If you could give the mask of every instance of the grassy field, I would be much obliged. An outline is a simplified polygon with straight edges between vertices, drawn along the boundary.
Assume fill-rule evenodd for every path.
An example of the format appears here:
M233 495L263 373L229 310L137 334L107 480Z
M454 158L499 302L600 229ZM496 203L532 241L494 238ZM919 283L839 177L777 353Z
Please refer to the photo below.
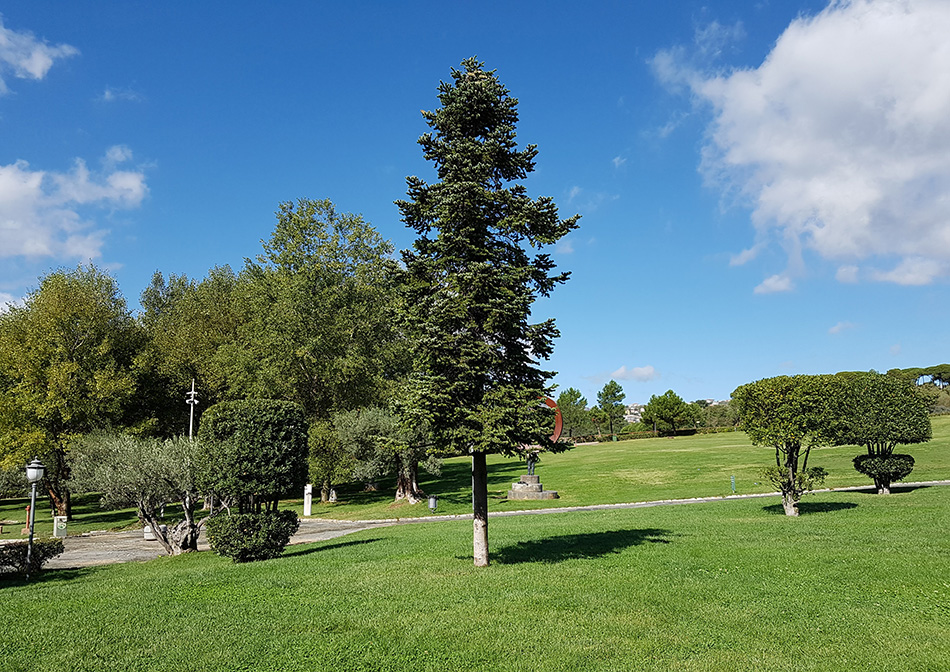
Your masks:
M752 446L743 432L685 437L645 439L580 446L563 454L544 455L536 471L546 489L557 490L561 499L540 501L507 501L506 492L525 470L524 462L497 456L489 456L490 511L499 511L724 495L731 494L731 476L735 476L737 494L769 492L774 489L762 479L761 471L773 461L773 450ZM314 505L314 517L356 520L418 517L430 514L425 504L393 503L394 483L384 481L379 492L363 492L357 484L339 488L340 502ZM471 513L470 459L462 457L446 460L440 477L423 475L420 485L427 493L439 496L438 515ZM908 480L917 481L950 479L950 416L933 417L934 439L928 443L905 448L916 458L916 468ZM94 495L76 497L75 520L68 525L70 534L105 529L120 529L138 524L133 509L102 512ZM852 446L814 450L809 464L825 467L829 472L826 487L870 485L871 481L854 471L850 459L862 450ZM25 521L26 499L0 501L0 519ZM38 506L37 534L51 535L52 519L47 505ZM20 538L21 526L5 526L1 539ZM284 506L302 513L303 499L285 501ZM175 517L174 507L168 507L169 518Z
M66 670L384 670L389 671L504 670L757 670L806 672L815 670L946 671L950 660L950 543L946 531L950 515L950 487L928 487L881 497L863 492L821 493L807 498L800 519L786 518L773 500L734 500L685 506L572 513L495 519L490 528L493 565L480 571L471 565L471 524L466 521L433 522L371 530L327 542L293 547L277 560L238 566L209 553L105 567L44 572L34 584L0 583L0 670L11 672Z

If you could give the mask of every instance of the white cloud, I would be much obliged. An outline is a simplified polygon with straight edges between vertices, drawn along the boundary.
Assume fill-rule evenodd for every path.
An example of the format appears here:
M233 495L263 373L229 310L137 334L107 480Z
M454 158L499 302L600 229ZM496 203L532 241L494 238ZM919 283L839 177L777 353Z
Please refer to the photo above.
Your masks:
M856 326L850 322L842 321L827 330L829 334L838 334L846 330L852 329Z
M98 98L99 101L106 102L114 102L118 101L131 102L142 102L145 98L141 94L130 88L119 88L107 87L104 91Z
M116 165L132 159L131 151L125 146L109 148L103 161L104 171L91 172L83 160L77 158L69 172L51 172L32 170L26 161L0 166L0 257L16 256L91 259L99 255L106 231L83 216L89 208L133 208L139 206L148 192L144 173L139 170L118 169Z
M634 367L628 370L625 365L610 374L610 378L617 380L632 380L640 382L647 382L658 378L658 374L652 365L648 365L641 367Z
M794 288L793 281L786 275L773 275L766 279L753 289L755 294L765 294L790 291Z
M55 46L50 45L44 40L37 39L33 34L27 31L15 31L4 27L2 16L0 16L0 94L6 93L8 89L5 79L9 74L22 79L42 80L56 60L76 55L80 52L70 45L63 44Z
M759 250L759 246L755 246L739 253L731 256L729 264L731 266L740 266L755 258L758 254Z
M876 271L872 273L872 278L879 281L890 282L905 286L924 285L930 284L935 279L947 273L947 264L922 257L904 258L895 268L889 271Z
M618 155L611 160L615 168L618 169L624 165L627 161L627 159L622 157Z
M709 180L748 198L760 241L781 241L792 256L797 248L809 249L824 258L848 263L874 258L899 260L894 271L873 275L877 280L923 285L950 272L950 44L950 3L943 0L834 0L816 16L801 16L790 24L760 66L721 74L703 74L681 47L656 54L652 62L655 75L670 87L688 88L696 99L711 106L714 114L701 168ZM710 31L710 45L729 32L720 27ZM856 282L858 271L846 270L843 277ZM710 48L699 43L700 54Z
M836 278L839 282L847 284L853 284L858 282L859 275L858 277L859 270L857 266L851 265L846 265L838 268L836 274Z
M4 292L0 292L0 314L8 312L11 306L22 304L22 299L19 299L11 294Z

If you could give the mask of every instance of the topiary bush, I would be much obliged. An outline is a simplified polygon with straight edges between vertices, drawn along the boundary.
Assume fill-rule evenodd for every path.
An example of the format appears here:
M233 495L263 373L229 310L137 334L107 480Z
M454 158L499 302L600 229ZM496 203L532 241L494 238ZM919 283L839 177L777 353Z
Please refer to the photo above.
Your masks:
M280 555L299 526L299 521L296 512L288 510L247 514L217 515L209 519L206 524L207 535L210 546L217 554L231 558L235 563L271 559Z
M28 547L28 541L18 541L0 545L0 574L21 574L26 573L27 566L26 562ZM43 564L64 552L64 545L62 539L52 538L41 540L34 540L29 572L31 575L39 572Z
M889 487L892 482L901 480L911 473L915 465L915 459L910 455L904 454L876 455L862 454L853 458L854 467L859 472L873 479L879 491L884 492L889 491Z
M308 424L302 407L295 403L273 400L239 400L219 403L207 409L202 416L198 434L203 466L198 476L198 484L203 493L213 495L222 501L236 502L240 513L260 512L262 503L274 511L279 497L300 492L307 480Z

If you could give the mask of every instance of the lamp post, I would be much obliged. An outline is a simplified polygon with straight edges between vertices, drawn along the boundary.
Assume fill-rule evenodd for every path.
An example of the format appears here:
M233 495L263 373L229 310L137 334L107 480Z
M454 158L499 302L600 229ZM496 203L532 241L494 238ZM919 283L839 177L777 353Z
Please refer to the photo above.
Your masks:
M199 403L196 396L195 386L195 382L193 378L191 391L187 393L186 402L190 407L189 437L191 441L193 438L193 431L194 409L195 405Z
M26 564L26 581L29 581L32 557L32 551L34 532L37 483L43 478L45 471L45 465L35 457L33 461L28 464L26 468L26 473L27 479L31 485L31 499L29 519L28 523L29 529L28 546Z

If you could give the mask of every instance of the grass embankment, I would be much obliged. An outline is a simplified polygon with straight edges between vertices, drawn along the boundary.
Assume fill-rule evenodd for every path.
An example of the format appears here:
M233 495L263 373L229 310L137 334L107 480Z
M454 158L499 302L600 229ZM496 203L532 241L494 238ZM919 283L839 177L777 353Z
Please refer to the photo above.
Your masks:
M560 499L536 501L507 501L507 491L526 469L522 461L489 455L490 511L504 511L724 495L731 494L731 476L735 476L737 494L770 492L775 489L762 478L762 470L774 461L772 449L752 446L743 432L720 434L670 438L645 439L580 446L563 454L543 455L537 471L545 488L558 491ZM314 501L313 517L351 520L405 518L429 515L426 504L393 503L394 483L384 480L378 492L363 492L359 483L338 487L340 502L323 504ZM470 458L446 459L440 477L422 474L420 484L427 493L439 496L438 514L467 514L471 512ZM934 439L928 443L903 447L902 451L915 455L916 467L908 480L917 481L950 479L950 416L933 417ZM70 534L103 529L121 529L138 525L133 509L102 512L96 496L86 495L75 498L75 521L69 524ZM829 472L826 487L870 485L871 481L855 471L850 460L863 450L852 446L813 450L809 465L825 467ZM0 501L0 519L25 520L26 499ZM52 533L51 513L44 499L37 512L37 534L47 536ZM4 526L2 538L21 538L19 526ZM302 512L302 498L285 501L284 506ZM168 508L169 519L175 519L174 507Z
M58 670L384 670L388 671L507 670L788 670L945 670L950 659L950 540L945 533L950 514L950 487L929 487L883 497L863 492L823 493L807 498L800 519L785 518L778 503L759 499L682 506L495 519L490 526L493 566L476 570L471 562L471 523L452 521L377 529L326 542L293 547L277 560L238 566L210 553L99 568L47 571L32 584L0 583L0 669L10 672Z

